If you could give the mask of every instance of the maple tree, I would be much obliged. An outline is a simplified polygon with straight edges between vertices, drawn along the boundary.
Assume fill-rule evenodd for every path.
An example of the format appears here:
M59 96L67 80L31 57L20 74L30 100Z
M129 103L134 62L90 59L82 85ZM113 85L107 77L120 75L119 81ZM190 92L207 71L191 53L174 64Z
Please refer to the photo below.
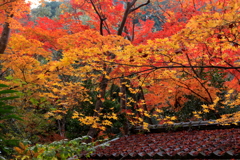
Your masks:
M13 30L7 47L8 36L1 36L2 53L1 58L2 71L6 76L0 83L7 84L17 90L21 91L20 100L11 102L23 110L32 110L37 113L43 114L46 120L50 118L55 118L58 132L62 137L66 136L67 115L72 114L72 118L78 120L83 126L89 126L87 134L94 137L105 132L112 132L113 126L120 122L118 126L123 134L128 134L130 126L141 125L146 129L148 124L165 123L172 123L181 118L181 113L185 108L188 116L185 120L197 120L201 118L207 119L213 117L223 123L239 121L239 111L234 113L233 107L236 112L239 107L239 39L239 9L239 0L220 0L212 2L195 0L183 1L179 0L166 2L162 1L143 1L135 0L118 2L106 0L91 0L87 1L71 0L70 5L64 3L59 6L63 13L58 18L52 19L45 17L41 17L32 22L27 22L16 18L24 18L23 14L16 14L15 9L8 13L5 8L0 8L5 17L1 18L1 22L6 25L13 24ZM142 16L147 13L151 13L150 17L154 15L162 23L161 31L154 26L156 20L149 18L143 19ZM22 1L12 1L1 6L10 4L16 8L22 5ZM10 33L9 27L3 27L2 34ZM24 11L28 9L19 7ZM193 104L198 106L188 106ZM10 17L14 15L15 19Z
M26 4L25 1L21 0L2 0L0 3L0 9L1 13L0 22L2 25L0 41L0 54L3 54L7 46L8 40L10 35L10 31L12 27L13 28L16 29L21 27L20 23L14 18L18 18L18 19L22 17L28 12L29 12L29 5Z

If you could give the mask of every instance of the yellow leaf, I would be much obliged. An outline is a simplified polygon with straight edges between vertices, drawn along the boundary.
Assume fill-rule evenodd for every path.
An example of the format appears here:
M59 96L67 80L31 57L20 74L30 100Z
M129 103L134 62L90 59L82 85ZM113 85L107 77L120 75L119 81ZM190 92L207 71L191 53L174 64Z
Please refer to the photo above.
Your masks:
M170 120L176 120L177 119L176 116L174 116L170 118L172 119Z
M208 109L204 109L203 112L208 113L210 111Z
M57 115L55 118L58 120L61 120L62 118L62 116L61 115Z
M204 105L201 106L205 109L209 107L208 106L204 104Z
M21 149L25 150L25 148L26 148L22 142L20 142L19 145L21 148Z

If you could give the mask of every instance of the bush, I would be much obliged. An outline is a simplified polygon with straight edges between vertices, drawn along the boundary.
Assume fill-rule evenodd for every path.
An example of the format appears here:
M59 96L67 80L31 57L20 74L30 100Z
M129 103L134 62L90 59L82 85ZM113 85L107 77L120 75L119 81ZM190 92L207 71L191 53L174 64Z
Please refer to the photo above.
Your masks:
M8 95L14 93L18 91L16 91L8 89L4 89L0 91L0 130L0 159L4 159L4 157L8 157L12 154L13 150L13 147L17 145L18 143L19 142L15 139L8 139L7 140L6 135L8 131L7 129L6 131L6 127L4 123L5 121L13 119L22 120L19 116L15 115L13 110L14 108L15 107L6 104L5 101L17 98L16 96L10 96ZM1 84L0 85L0 89L8 87L7 85Z
M72 140L68 141L67 139L53 142L49 144L43 144L45 145L39 144L34 145L36 146L29 147L26 144L20 143L20 147L15 147L15 150L20 154L15 157L18 159L32 159L30 160L39 159L50 160L63 159L63 160L68 158L73 157L79 158L84 155L84 157L90 157L90 154L94 151L94 147L93 147L95 143L99 142L99 141L92 143L85 143L84 141L91 137L84 136L82 137L76 138Z

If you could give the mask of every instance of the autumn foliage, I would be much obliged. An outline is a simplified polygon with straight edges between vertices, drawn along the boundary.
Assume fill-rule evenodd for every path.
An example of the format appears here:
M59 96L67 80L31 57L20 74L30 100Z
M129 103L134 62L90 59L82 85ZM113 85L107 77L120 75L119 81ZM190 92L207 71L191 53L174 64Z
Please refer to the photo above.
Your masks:
M179 121L217 119L224 124L239 122L240 88L240 67L239 63L240 43L240 29L239 0L187 0L165 1L157 0L151 1L133 0L129 1L93 0L88 1L82 0L71 0L67 3L63 3L60 7L62 11L58 18L39 17L36 21L32 22L28 13L30 7L22 1L17 0L13 1L1 1L0 10L1 14L0 23L5 24L11 32L11 36L6 39L2 33L1 44L8 44L1 56L1 83L9 85L16 90L20 91L20 99L11 102L13 106L18 106L19 110L31 110L36 113L41 114L43 119L52 123L56 122L56 132L62 137L66 136L69 121L77 120L84 132L78 134L87 134L93 137L101 136L106 133L110 136L121 133L128 134L130 127L139 125L146 129L149 124L168 123ZM70 116L75 120L69 120ZM158 21L161 26L157 26ZM2 31L4 34L4 25Z

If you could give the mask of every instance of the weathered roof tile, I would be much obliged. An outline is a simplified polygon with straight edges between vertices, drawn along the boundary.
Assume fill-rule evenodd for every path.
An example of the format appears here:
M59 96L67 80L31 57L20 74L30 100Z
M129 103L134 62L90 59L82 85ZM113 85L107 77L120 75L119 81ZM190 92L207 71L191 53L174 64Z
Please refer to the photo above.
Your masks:
M151 158L177 158L181 159L186 158L231 158L240 157L240 128L234 128L230 129L201 130L183 131L164 133L158 133L140 134L123 137L116 140L110 142L110 146L103 148L100 147L96 149L95 153L91 155L93 159L94 158L121 158Z

